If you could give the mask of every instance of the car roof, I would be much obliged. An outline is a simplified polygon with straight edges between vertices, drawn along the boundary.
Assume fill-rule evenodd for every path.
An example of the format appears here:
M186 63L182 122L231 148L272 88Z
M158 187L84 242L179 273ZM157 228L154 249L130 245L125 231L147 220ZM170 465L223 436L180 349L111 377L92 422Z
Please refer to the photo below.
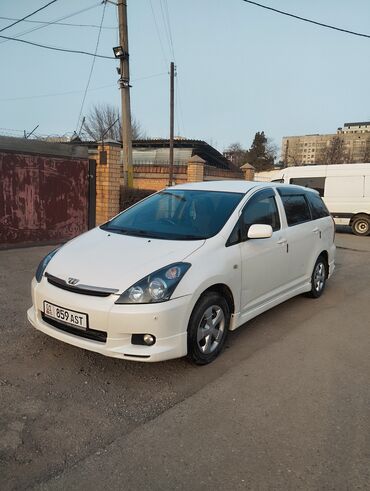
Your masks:
M220 191L225 192L246 193L251 189L255 187L266 187L272 183L263 183L251 181L239 180L218 180L216 181L207 181L181 184L171 187L171 189L197 190Z
M260 182L240 180L220 180L216 181L207 181L181 184L170 187L166 189L192 190L215 191L241 193L245 194L252 189L262 188L286 188L291 190L296 189L296 190L315 191L309 188L288 184L268 182Z

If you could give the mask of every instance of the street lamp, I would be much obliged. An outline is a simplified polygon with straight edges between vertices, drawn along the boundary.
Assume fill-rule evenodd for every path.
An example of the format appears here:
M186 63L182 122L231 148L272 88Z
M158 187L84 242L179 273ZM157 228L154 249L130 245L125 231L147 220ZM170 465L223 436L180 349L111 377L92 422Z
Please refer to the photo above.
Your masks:
M124 50L122 46L116 46L118 47L113 47L113 51L115 58L120 59L127 59L128 57L128 53L125 51Z

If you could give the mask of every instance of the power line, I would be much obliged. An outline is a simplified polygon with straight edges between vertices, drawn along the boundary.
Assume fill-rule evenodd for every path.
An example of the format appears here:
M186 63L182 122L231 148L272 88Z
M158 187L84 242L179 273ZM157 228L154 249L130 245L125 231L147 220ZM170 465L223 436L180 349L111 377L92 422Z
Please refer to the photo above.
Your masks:
M170 19L168 5L167 0L160 0L160 5L162 17L168 44L170 53L174 61L176 62L176 59L172 34L171 24ZM176 76L177 80L175 97L176 97L176 109L175 115L178 129L180 132L180 119L182 123L181 125L184 132L185 132L185 128L181 100L181 96L180 79L176 69Z
M248 3L262 8L268 10L293 18L306 22L326 28L345 33L366 38L370 38L370 35L349 30L330 25L326 24L293 14L270 7L250 0L241 0Z
M182 105L181 100L182 99L181 95L182 91L180 81L180 77L176 66L176 76L177 80L176 89L176 109L177 107L176 115L178 130L180 127L179 123L181 119L181 126L185 134L185 129L183 113ZM165 15L169 37L170 47L174 61L176 62L176 60L172 32L168 4L167 0L163 0L165 8ZM161 4L162 6L162 0L160 0Z
M171 29L170 31L170 26L167 22L166 16L165 14L163 5L162 0L159 0L162 17L164 28L166 34L168 46L169 46L169 50L173 60L176 61L175 58L172 40Z
M1 29L0 28L0 32L2 32L7 29L8 29L21 22L32 16L37 13L46 8L57 1L58 0L53 0L51 1L42 7L34 11L22 18L17 20L11 24L8 25Z
M45 94L18 97L8 98L4 98L0 99L0 102L10 102L15 101L35 99L62 96L66 95L79 94L83 92L83 88L82 90L76 90L60 92ZM161 76L167 75L167 72L163 72L151 75L137 78L130 80L134 83L140 81L149 79ZM95 87L88 89L88 92L100 90L107 88L117 87L117 84L111 84Z
M99 3L72 13L55 19L54 20L42 23L43 25L36 27L32 29L29 29L13 35L13 38L18 38L23 36L26 34L39 30L48 26L56 24L59 21L67 19L90 10L97 7L97 6L101 5L100 1ZM8 42L7 40L3 40L0 44L2 44Z
M164 0L165 10L166 17L167 21L169 36L171 48L171 51L175 62L174 46L173 43L172 33L170 20L169 13L167 0Z
M83 88L82 90L76 90L60 92L45 94L29 96L16 97L10 98L4 98L0 99L0 102L6 102L22 100L35 99L53 97L61 96L66 95L78 94L83 92ZM110 84L89 89L89 91L101 90L102 89L107 88L111 88L116 86L116 84Z
M46 22L48 21L26 20L23 22L30 23L38 24L51 25L58 25L65 26L78 27L82 27L99 28L99 25L93 24L85 24L67 23L54 21ZM1 21L2 20L10 20L14 21L16 20L20 20L20 19L9 17L0 16ZM106 29L113 30L118 29L114 26L103 26L102 29ZM91 7L87 8L89 9L84 9L84 11L95 7L95 6ZM81 12L80 10L79 13Z
M166 67L168 63L168 58L167 58L160 33L155 13L152 2L152 0L149 0L155 25L156 30L160 45L163 57Z
M0 39L1 38L18 42L46 49L64 52L77 54L81 54L85 55L92 56L99 58L108 59L115 59L114 57L110 56L100 55L84 51L78 50L74 50L45 45L29 41L18 39L11 37L0 35Z
M90 83L95 63L96 59L96 56L99 45L105 13L107 2L104 2L103 10L99 29L95 48L94 55L91 66L88 78L82 101L78 117L76 127L76 133L82 113L86 98Z

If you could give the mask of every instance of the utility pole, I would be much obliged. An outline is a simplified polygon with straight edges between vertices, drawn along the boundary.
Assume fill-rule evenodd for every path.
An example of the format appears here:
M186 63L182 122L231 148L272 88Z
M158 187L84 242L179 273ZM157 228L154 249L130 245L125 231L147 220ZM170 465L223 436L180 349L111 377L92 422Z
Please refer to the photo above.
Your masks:
M119 81L121 94L121 115L122 137L122 142L121 163L124 173L124 184L129 187L133 186L132 144L131 114L130 105L130 88L129 65L128 35L127 20L127 5L126 0L118 0L119 36L122 52L119 57L120 61L120 77Z
M169 160L169 185L172 186L173 184L174 149L174 89L175 67L174 62L171 62L170 67L170 137Z

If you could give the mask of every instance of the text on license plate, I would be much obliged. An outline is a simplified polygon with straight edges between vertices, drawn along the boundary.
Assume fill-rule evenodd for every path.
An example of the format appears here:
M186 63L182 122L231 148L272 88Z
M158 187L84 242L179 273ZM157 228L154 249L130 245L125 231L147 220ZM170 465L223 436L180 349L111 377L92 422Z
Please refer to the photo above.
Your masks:
M52 304L48 302L44 301L44 315L48 317L52 318L69 325L82 329L87 329L87 314L82 313L74 311Z

